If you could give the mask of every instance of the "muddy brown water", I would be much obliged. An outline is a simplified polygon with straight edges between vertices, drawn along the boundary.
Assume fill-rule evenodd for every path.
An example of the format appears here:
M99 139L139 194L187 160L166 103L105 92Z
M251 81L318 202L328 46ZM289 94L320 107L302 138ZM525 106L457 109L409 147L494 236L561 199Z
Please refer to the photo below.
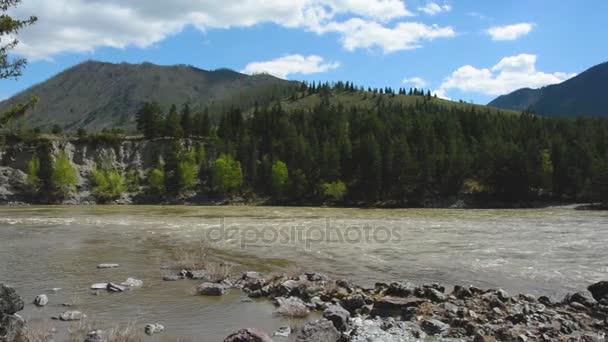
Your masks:
M28 304L22 314L35 325L54 325L58 330L56 341L62 340L72 325L53 321L48 318L65 310L61 303L76 301L76 308L102 326L131 322L140 330L147 323L159 322L166 326L164 335L194 341L220 341L230 333L243 327L258 327L270 333L293 322L273 315L274 307L268 301L243 302L244 296L235 290L220 298L206 298L193 295L196 282L162 282L162 265L186 246L194 246L203 241L210 247L213 255L236 265L234 269L268 271L281 270L296 265L305 270L323 272L335 278L346 278L362 285L401 279L420 283L437 282L447 285L460 284L503 288L513 293L530 293L560 297L570 291L582 290L591 282L608 279L608 213L559 208L536 210L377 210L309 208L248 207L131 206L31 207L0 207L0 282L13 284ZM127 293L92 295L88 287L95 282L123 282L128 276L144 280L144 287ZM35 308L30 302L39 293L49 294L50 304L43 308ZM122 267L106 270L96 270L98 263L119 263ZM50 293L51 288L62 288L58 293Z

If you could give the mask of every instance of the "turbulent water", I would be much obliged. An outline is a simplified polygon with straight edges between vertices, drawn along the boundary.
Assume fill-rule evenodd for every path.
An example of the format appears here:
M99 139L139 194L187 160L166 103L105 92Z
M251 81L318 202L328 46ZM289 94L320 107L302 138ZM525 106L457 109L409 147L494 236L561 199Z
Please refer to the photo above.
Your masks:
M289 323L273 315L273 306L267 302L247 303L237 290L222 298L206 298L193 296L194 282L163 282L161 265L184 249L203 243L210 247L213 255L236 265L236 269L269 271L298 266L306 270L323 272L335 278L345 278L363 285L399 279L412 281L499 287L515 292L561 296L569 291L584 289L590 283L608 278L608 213L580 211L569 209L515 210L385 210L255 207L190 207L96 206L89 207L0 207L0 282L13 284L28 303L39 293L49 294L50 304L42 309L27 305L23 315L35 324L49 324L48 318L64 310L61 303L76 301L77 309L86 313L91 320L105 323L132 322L139 325L155 322L165 323L167 335L198 340L201 336L210 341L221 340L231 332L243 327L258 327L270 332ZM122 282L129 276L144 280L145 287L127 293L91 295L89 285L100 282ZM96 270L98 263L120 263L120 269ZM62 335L69 326L53 322ZM49 293L51 288L63 288L55 294Z

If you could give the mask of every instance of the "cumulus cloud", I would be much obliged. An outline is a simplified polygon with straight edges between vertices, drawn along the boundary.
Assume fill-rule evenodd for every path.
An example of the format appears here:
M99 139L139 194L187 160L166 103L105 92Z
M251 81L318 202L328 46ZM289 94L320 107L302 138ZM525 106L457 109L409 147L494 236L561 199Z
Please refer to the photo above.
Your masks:
M268 73L277 77L285 79L291 74L311 74L324 72L338 68L341 65L337 62L325 63L323 57L312 55L306 57L301 55L294 55L284 56L273 60L261 62L254 62L250 63L244 68L242 72L248 74Z
M21 17L38 14L40 21L35 25L23 30L20 36L21 43L14 52L32 59L45 59L64 52L90 52L99 47L123 48L129 46L148 47L191 26L203 31L211 29L226 29L234 27L246 27L266 23L273 23L282 27L297 28L320 34L335 32L341 35L345 49L366 48L378 45L388 52L420 46L419 41L452 36L454 31L448 27L427 26L419 23L399 22L392 28L385 27L385 23L413 15L401 0L237 0L229 1L201 0L150 1L134 0L27 0L9 13ZM361 44L356 41L363 38Z
M436 15L443 12L448 12L452 9L451 5L447 4L440 5L434 2L428 2L426 5L418 8L420 11L432 16Z
M382 49L385 53L389 53L401 50L407 50L419 48L422 41L431 41L438 38L446 38L453 37L457 34L452 27L440 27L436 25L426 25L421 23L409 22L405 22L397 23L394 27L390 28L373 21L369 21L357 18L354 18L341 23L330 23L325 28L326 31L337 32L342 35L342 43L345 49L352 51L356 49L363 48L367 49L378 47Z
M530 33L534 27L534 24L530 23L520 23L516 24L503 26L498 26L490 28L486 31L492 38L492 40L498 41L515 40L521 37Z
M416 88L423 88L427 86L427 81L419 77L412 77L410 78L405 78L403 81L404 84L407 84L412 85Z
M485 68L479 69L469 65L461 67L455 71L443 81L440 87L436 92L439 96L446 98L448 91L455 89L465 92L477 93L488 95L500 95L508 93L521 88L539 88L547 85L559 83L577 75L561 72L547 73L536 70L536 66L537 56L529 54L520 54L520 55L503 58L500 62L490 68Z

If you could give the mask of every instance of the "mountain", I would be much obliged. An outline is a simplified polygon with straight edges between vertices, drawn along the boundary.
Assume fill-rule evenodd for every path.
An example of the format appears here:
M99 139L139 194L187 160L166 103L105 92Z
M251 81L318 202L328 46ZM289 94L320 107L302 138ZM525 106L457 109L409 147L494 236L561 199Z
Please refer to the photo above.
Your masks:
M208 71L185 65L161 66L149 63L137 64L116 64L93 61L88 61L73 67L0 103L0 113L15 103L25 102L33 96L38 96L40 100L35 109L27 115L27 121L33 127L47 128L56 124L67 130L73 130L81 127L92 130L110 127L119 127L131 130L135 125L135 113L140 104L147 101L156 101L167 111L172 104L179 106L187 102L196 110L204 107L219 108L236 105L244 109L252 107L256 102L263 103L275 98L284 96L300 83L283 80L266 74L250 76L226 69Z
M499 97L488 104L490 106L507 109L518 110L528 110L534 113L549 116L577 116L581 115L601 117L608 117L608 62L590 68L577 76L560 84L548 86L540 89L521 89Z

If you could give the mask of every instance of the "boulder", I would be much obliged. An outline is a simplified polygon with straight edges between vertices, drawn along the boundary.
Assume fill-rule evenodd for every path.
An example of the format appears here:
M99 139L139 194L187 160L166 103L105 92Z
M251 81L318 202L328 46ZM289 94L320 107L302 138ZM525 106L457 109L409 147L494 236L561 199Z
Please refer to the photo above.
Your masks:
M278 298L275 303L279 306L275 313L282 316L291 317L306 317L310 312L310 311L306 304L300 299L296 297L291 297L287 298Z
M225 285L219 284L206 282L201 284L197 287L197 291L199 295L210 296L219 296L223 295L226 291Z
M374 307L372 312L372 316L379 316L383 317L394 316L400 315L403 311L405 309L412 307L418 307L424 303L428 303L430 301L422 298L414 297L409 297L405 298L397 297L392 297L388 296L386 297L377 298L374 302Z
M181 280L184 278L180 275L165 275L163 278L164 281L176 281Z
M109 263L104 263L97 265L97 268L100 269L106 269L117 268L121 266L119 264Z
M340 306L336 305L332 305L325 309L323 313L323 317L329 320L333 323L337 330L342 331L346 331L349 325L350 313L345 309Z
M198 280L206 282L211 280L209 279L211 279L207 271L201 270L196 270L192 271L187 271L186 276L186 278L194 280Z
M348 296L341 300L340 304L344 308L353 314L356 310L360 309L370 302L371 304L371 300L364 295L360 293L355 293L355 294Z
M79 321L87 317L80 311L66 311L62 313L56 318L62 321Z
M417 289L416 285L412 283L408 282L392 282L386 291L386 294L390 296L404 297L408 297L413 295Z
M273 336L284 337L289 337L292 331L290 327L291 326L282 326L284 327L280 327L273 335Z
M47 305L49 301L48 298L48 296L44 294L41 294L36 297L33 302L36 306L42 307Z
M571 304L574 303L578 303L583 305L586 307L590 308L596 305L597 304L596 300L589 295L589 294L581 292L577 292L577 293L567 295L565 299L566 302Z
M144 329L144 330L147 335L151 335L163 332L165 329L163 325L158 323L155 323L151 324L147 324Z
M12 287L0 283L0 317L4 315L11 315L16 313L24 308L24 302Z
M308 281L316 282L323 281L328 281L329 279L325 274L319 273L305 273L306 276Z
M127 287L120 285L112 283L108 283L106 289L110 292L123 292L127 290Z
M0 341L4 342L27 341L26 335L27 331L27 325L25 320L20 316L16 314L5 314L4 316L0 314Z
M602 281L597 283L596 283L589 286L588 289L591 293L594 299L599 302L600 301L605 298L608 298L608 281Z
M108 285L108 283L96 283L91 285L90 289L95 290L103 290L107 289Z
M250 328L242 329L228 336L223 342L274 342L265 332L258 329Z
M473 296L472 292L468 289L462 286L458 285L454 286L453 294L456 298L460 299L464 299L469 298Z
M429 335L439 335L444 333L448 331L450 326L436 319L425 319L420 323L420 327L421 327L423 331Z
M130 277L125 281L126 282L121 283L121 285L129 288L140 287L144 286L143 285L143 281Z
M337 342L341 335L332 322L324 318L322 319L316 320L308 323L304 325L297 337L295 342Z
M97 330L89 332L85 338L84 342L107 342L108 340L105 332L101 330Z

